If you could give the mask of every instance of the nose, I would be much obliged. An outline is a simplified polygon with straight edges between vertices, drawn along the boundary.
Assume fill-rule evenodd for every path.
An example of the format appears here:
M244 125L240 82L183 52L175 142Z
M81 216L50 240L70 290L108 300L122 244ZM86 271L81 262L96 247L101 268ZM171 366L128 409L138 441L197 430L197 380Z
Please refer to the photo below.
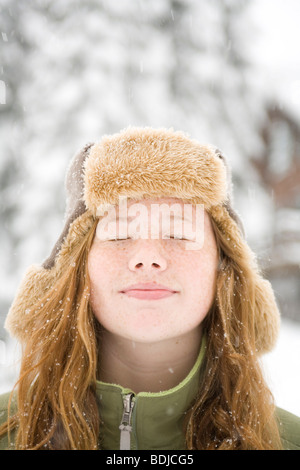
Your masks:
M131 257L128 265L130 270L134 271L138 269L143 270L152 269L152 268L157 270L164 271L167 267L167 260L151 242L145 244L141 242L139 246Z

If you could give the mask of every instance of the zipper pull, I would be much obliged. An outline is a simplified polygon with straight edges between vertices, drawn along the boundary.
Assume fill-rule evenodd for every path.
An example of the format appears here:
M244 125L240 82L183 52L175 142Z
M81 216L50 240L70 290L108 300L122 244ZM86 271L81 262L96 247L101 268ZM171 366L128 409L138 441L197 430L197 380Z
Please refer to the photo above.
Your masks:
M132 430L131 421L132 412L134 405L132 398L135 394L131 393L124 396L123 401L123 414L121 422L119 428L121 432L120 435L120 450L130 450L130 434Z

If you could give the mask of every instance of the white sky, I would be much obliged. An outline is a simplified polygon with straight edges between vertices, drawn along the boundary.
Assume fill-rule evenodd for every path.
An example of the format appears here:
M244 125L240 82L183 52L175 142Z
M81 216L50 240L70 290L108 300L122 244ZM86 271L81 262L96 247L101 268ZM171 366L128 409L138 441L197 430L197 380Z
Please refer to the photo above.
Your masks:
M300 0L250 0L252 4L250 11L257 26L257 36L253 38L251 46L253 57L259 68L261 73L265 75L267 85L270 87L270 92L274 91L277 96L281 98L283 105L287 104L292 107L293 111L300 117L300 8Z

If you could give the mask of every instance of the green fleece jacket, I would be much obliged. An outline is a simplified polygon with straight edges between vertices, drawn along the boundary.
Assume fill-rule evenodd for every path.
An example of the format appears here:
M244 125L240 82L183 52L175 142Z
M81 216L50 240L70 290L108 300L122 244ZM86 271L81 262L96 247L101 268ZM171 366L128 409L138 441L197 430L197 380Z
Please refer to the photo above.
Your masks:
M163 392L153 393L142 392L135 394L132 390L124 388L118 385L97 381L97 394L99 401L99 412L103 422L100 437L102 450L110 450L126 449L135 450L185 450L185 443L182 428L185 413L196 396L200 375L201 366L205 352L205 341L203 339L197 361L185 379L175 387ZM280 408L276 408L276 416L278 420L282 442L284 450L300 450L300 418ZM0 424L6 421L9 393L0 396ZM8 449L8 440L6 435L0 439L0 450ZM12 436L12 449L13 447L14 431Z

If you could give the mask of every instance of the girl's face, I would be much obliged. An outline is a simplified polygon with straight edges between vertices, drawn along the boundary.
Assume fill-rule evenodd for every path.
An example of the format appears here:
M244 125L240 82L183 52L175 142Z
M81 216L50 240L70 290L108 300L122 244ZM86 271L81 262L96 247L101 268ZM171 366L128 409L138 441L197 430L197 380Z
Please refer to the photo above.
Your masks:
M89 254L88 267L91 285L91 303L94 314L103 327L111 333L138 342L155 342L180 336L198 328L212 305L215 295L218 260L218 252L215 238L208 213L203 209L201 227L203 238L201 243L198 230L197 241L190 244L188 249L186 240L195 240L196 214L196 206L183 203L180 199L163 197L158 199L144 199L137 202L144 209L135 217L117 221L112 217L106 228L117 231L117 240L109 239L108 232L104 233L103 224L96 234ZM169 215L162 214L162 223L159 227L156 238L153 234L153 218L151 222L153 204L167 204L170 208L174 203L181 205L181 213L184 217L184 206L189 206L192 211L192 223L185 220L180 222L184 235L179 239L170 238L182 235L174 224L170 223L170 233L165 232L164 227L168 226ZM171 289L170 295L159 298L137 298L132 291L124 292L128 287L134 284L150 282L163 285ZM122 235L123 240L118 240L119 231L127 234L127 238ZM128 200L127 206L128 210L136 201ZM134 230L133 225L135 221L139 221L138 229ZM143 229L147 236L139 235ZM148 223L149 230L144 230ZM107 216L100 221L108 220Z

